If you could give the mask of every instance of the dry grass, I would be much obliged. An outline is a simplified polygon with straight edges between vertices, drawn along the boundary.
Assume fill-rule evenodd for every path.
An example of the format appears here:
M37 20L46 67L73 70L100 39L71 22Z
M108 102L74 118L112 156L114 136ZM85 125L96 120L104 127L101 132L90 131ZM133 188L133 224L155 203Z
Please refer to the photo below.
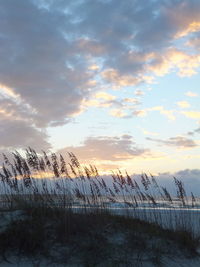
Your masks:
M192 227L191 218L186 221L183 217L177 216L174 206L177 202L165 186L161 188L153 175L142 174L139 182L127 173L125 175L120 172L113 173L111 179L112 183L110 187L99 174L95 166L81 166L74 154L69 153L70 163L66 163L62 155L50 154L39 155L30 147L26 152L26 156L22 157L18 152L14 152L12 163L4 154L4 163L0 173L1 185L1 209L12 210L18 209L24 212L25 218L10 223L4 231L0 232L0 251L4 261L12 252L22 255L29 255L33 256L39 253L48 258L66 264L79 261L87 266L97 266L103 259L109 263L125 266L131 262L139 262L149 260L157 265L161 264L163 255L174 253L174 247L188 256L196 256L199 243L198 235L194 235ZM189 209L197 206L195 197L191 193L191 203L189 207L189 198L186 194L182 181L174 178L174 184L177 193L176 197L181 208ZM125 205L123 217L112 214L113 210L109 208L111 204L120 202ZM158 212L158 205L169 205L168 215L169 223L164 225L163 218L166 214ZM148 209L140 208L145 205L151 208L151 213ZM51 178L46 179L47 173ZM148 242L152 239L156 242ZM169 246L173 248L171 252Z

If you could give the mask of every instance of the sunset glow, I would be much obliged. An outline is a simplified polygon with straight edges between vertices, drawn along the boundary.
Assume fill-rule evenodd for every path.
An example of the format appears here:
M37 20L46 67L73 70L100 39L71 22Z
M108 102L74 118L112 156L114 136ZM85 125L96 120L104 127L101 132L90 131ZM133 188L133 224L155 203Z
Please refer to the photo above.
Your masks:
M175 172L187 169L194 170L199 169L200 151L200 23L200 1L193 0L189 1L128 0L124 1L108 0L59 1L39 0L17 0L0 1L1 12L0 40L0 152L8 154L14 150L23 150L29 146L40 152L41 150L57 152L67 156L67 152L72 152L85 164L95 164L104 175L112 170L121 169L133 173L149 172L154 173Z

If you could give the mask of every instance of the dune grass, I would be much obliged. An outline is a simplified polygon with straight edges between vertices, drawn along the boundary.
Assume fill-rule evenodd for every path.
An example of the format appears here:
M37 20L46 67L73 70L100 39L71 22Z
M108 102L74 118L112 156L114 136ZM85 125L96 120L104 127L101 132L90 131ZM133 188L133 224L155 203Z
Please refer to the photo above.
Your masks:
M101 266L111 266L115 264L121 266L131 266L131 262L137 264L146 261L150 261L156 265L161 264L164 255L173 256L175 250L189 257L198 256L199 238L199 233L195 233L192 220L186 212L194 207L198 208L197 198L191 193L191 197L187 195L181 180L174 178L174 185L176 189L176 196L171 195L167 188L161 187L153 175L142 174L139 182L127 173L123 174L119 171L111 175L109 184L99 174L95 166L82 166L74 154L69 153L70 162L66 163L62 155L50 154L43 152L43 155L38 155L33 149L28 148L24 157L17 152L13 152L13 160L9 160L7 156L3 154L4 162L0 173L1 185L1 211L12 213L15 209L22 211L23 215L9 221L6 228L0 231L0 253L4 261L8 260L11 254L30 256L40 255L47 258L51 263L55 262L63 264L81 264L85 266L96 266L105 263ZM112 207L117 204L123 205L123 216L118 216ZM160 207L169 207L161 212L158 212ZM181 215L176 205L184 211Z
M114 266L114 264L123 264L120 266L134 266L144 261L149 261L159 266L162 262L163 256L172 257L176 256L177 252L188 257L194 257L198 255L197 250L199 244L199 240L186 231L176 231L162 228L156 224L151 223L138 219L113 215L107 212L77 213L68 210L58 209L52 210L38 208L27 208L24 212L23 219L19 218L10 222L5 231L0 233L0 254L3 260L9 260L9 255L20 255L23 257L47 257L49 264L57 263L62 264L72 264L76 263L80 266L97 266L104 263L104 266Z

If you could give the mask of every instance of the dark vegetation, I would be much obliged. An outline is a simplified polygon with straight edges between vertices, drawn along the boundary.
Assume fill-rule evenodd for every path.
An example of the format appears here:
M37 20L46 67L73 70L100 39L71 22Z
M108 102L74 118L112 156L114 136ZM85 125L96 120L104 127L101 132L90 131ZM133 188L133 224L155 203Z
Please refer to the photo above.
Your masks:
M10 261L11 254L17 257L44 258L48 261L48 266L52 264L62 264L66 266L115 266L139 266L143 263L151 261L155 266L161 266L164 257L173 257L181 254L187 257L198 257L199 236L192 231L190 222L186 225L184 219L177 218L173 204L178 202L181 208L196 207L196 199L192 193L190 199L186 194L183 183L174 177L175 186L177 190L176 201L166 188L160 187L154 176L141 175L140 184L126 173L124 176L120 171L112 174L112 186L108 186L100 176L95 166L81 166L74 154L69 153L70 163L66 164L63 156L54 154L48 155L43 151L43 156L39 155L32 149L27 149L24 158L17 152L13 153L12 163L4 154L4 163L0 174L1 184L1 213L11 213L11 219L4 228L0 230L0 253L2 262ZM156 210L158 203L169 206L171 225L163 227L161 215ZM123 216L115 215L111 209L110 203L119 203L119 199L125 206ZM151 216L147 215L146 209L142 209L142 216L138 214L138 209L145 204L152 208ZM22 212L17 216L12 216L14 209Z
M65 264L71 265L75 263L81 266L114 266L114 264L121 266L136 266L145 261L150 261L159 266L162 262L164 256L170 257L177 256L177 253L182 253L187 257L193 257L198 255L196 250L199 244L199 240L186 231L176 231L163 228L155 224L147 222L137 219L114 215L105 212L83 213L74 213L68 210L62 210L58 209L52 210L41 208L29 209L27 208L24 212L25 217L11 222L7 227L0 235L0 249L2 260L9 260L9 256L12 254L24 257L44 257L48 259L48 264L58 263L66 266Z

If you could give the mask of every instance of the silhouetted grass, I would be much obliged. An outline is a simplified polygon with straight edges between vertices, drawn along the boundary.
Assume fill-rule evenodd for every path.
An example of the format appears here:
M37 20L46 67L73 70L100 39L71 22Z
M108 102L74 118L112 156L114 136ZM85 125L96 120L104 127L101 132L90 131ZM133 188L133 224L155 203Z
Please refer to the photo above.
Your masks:
M177 202L166 187L160 187L155 177L151 175L142 174L139 182L127 173L123 174L119 171L112 174L110 187L100 175L95 166L82 166L74 154L69 153L70 163L66 163L63 156L54 154L48 155L44 151L42 155L38 155L33 149L28 148L23 158L18 152L13 152L13 162L4 155L4 163L0 173L1 185L1 210L20 210L24 211L24 216L9 222L4 230L0 231L0 251L3 259L9 258L10 253L33 256L40 254L54 261L69 264L77 261L85 266L97 266L102 260L111 264L121 264L125 266L131 262L137 262L149 260L156 264L161 264L163 255L174 253L174 248L189 256L196 256L199 243L198 234L194 234L191 218L185 219L185 214L178 216L174 207ZM197 206L195 195L191 194L191 204L181 180L174 178L174 184L176 188L176 197L181 208L188 210ZM111 205L119 203L123 204L123 216L115 215ZM169 209L159 214L159 205L168 205ZM165 218L169 219L166 224Z

